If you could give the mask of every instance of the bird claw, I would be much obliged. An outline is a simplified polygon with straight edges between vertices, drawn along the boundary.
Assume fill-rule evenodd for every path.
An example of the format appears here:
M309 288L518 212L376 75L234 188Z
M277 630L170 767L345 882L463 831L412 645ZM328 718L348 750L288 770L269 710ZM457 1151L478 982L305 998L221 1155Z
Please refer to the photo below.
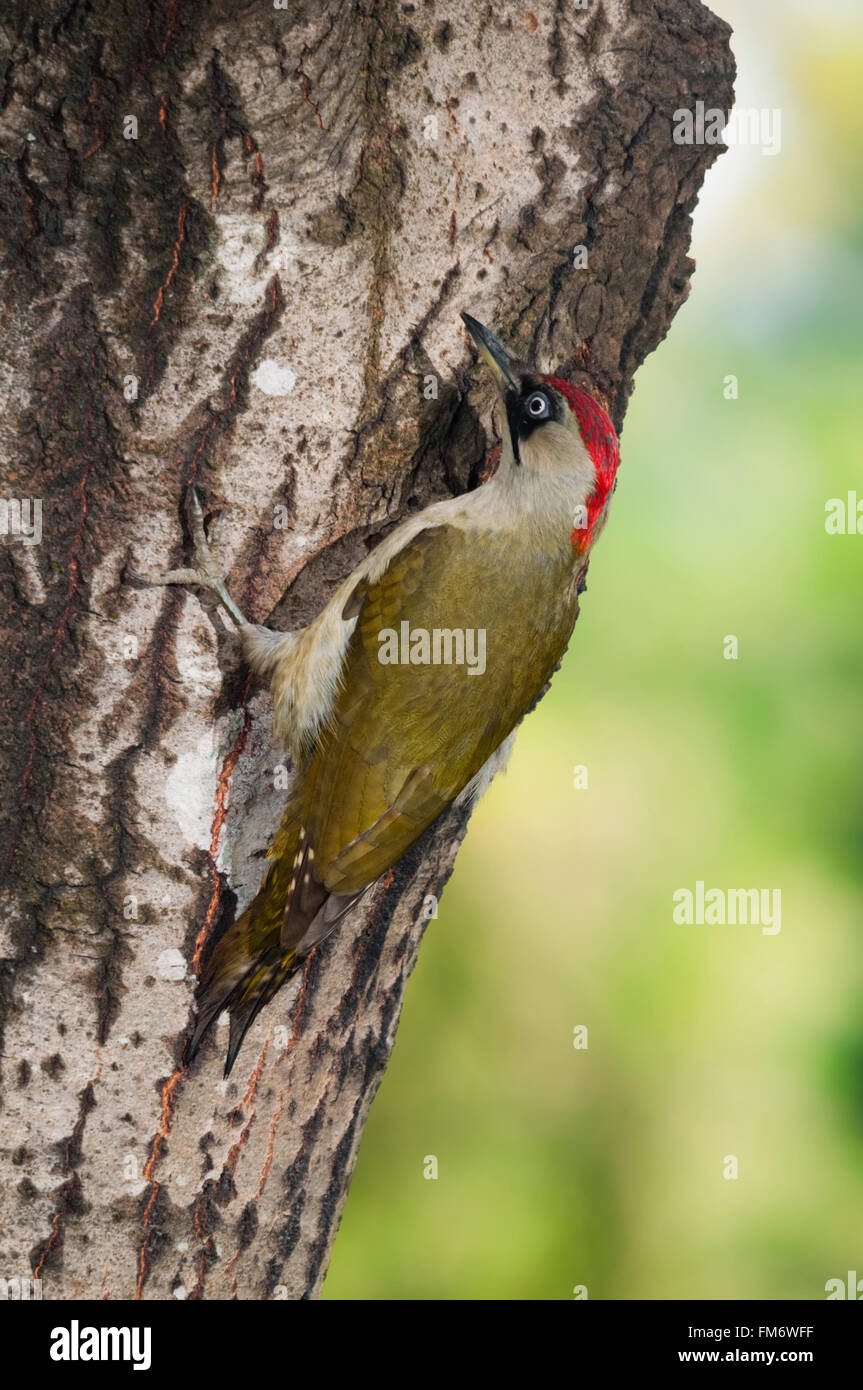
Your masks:
M229 595L218 564L219 544L223 513L218 513L211 525L211 534L209 540L205 528L203 511L197 488L190 484L185 495L193 547L193 567L172 570L158 576L147 576L127 567L126 574L130 581L138 587L177 585L195 585L206 588L213 592L239 626L246 626L248 621Z
M218 546L215 538L208 540L205 528L203 511L198 491L194 484L190 484L187 489L186 502L197 567L202 574L216 573L215 563ZM210 529L215 523L215 517Z
M186 501L194 552L194 571L204 580L209 581L207 587L223 584L223 578L218 564L219 540L221 529L222 513L217 513L211 523L209 539L205 530L204 515L198 491L194 485L188 485Z

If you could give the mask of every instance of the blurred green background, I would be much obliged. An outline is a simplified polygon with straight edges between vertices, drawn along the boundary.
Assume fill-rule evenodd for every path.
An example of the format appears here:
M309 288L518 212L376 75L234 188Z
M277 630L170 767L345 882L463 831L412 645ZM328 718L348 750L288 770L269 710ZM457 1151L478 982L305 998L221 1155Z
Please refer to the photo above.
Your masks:
M551 692L521 730L510 768L480 804L410 983L394 1055L367 1127L323 1297L334 1299L567 1299L583 1284L592 1298L825 1298L825 1281L863 1268L863 795L863 537L825 533L825 501L858 488L862 500L860 328L863 278L863 14L855 3L715 0L713 7L734 25L738 106L782 109L782 151L772 158L741 144L710 170L695 219L693 292L666 341L639 372L622 439L622 469L609 525L595 553L575 639ZM757 926L678 926L672 922L672 893L702 878L709 886L781 888L782 933L763 936ZM726 634L739 638L738 660L722 658ZM589 788L573 789L574 766L587 765ZM589 1028L588 1050L573 1049L576 1025ZM738 1180L723 1178L725 1155L738 1157ZM738 376L739 399L723 398L726 375ZM438 1158L438 1180L423 1178L426 1155Z

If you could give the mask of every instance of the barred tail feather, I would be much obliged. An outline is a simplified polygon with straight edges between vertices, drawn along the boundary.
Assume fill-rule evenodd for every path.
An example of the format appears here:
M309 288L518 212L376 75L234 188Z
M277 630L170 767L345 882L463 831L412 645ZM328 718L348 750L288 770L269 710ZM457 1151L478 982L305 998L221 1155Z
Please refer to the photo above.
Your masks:
M284 950L279 946L280 921L266 933L261 932L261 908L268 904L260 902L264 890L232 925L216 945L203 970L198 990L198 1011L195 1029L187 1049L186 1060L191 1063L214 1020L227 1008L231 1015L229 1047L225 1067L225 1077L229 1074L243 1038L259 1012L301 963L293 950Z
M224 1066L224 1077L229 1075L245 1035L260 1011L270 1001L285 982L302 965L302 959L292 951L286 952L269 952L250 974L230 1003L230 1022L229 1043Z
M196 1025L186 1051L186 1062L191 1062L214 1021L225 1008L231 1012L231 1029L225 1075L229 1074L242 1040L258 1013L302 962L291 942L280 945L283 920L290 896L293 865L299 831L296 800L288 802L279 830L269 851L273 861L259 892L249 905L217 941L204 965L198 988Z
M217 941L204 965L198 990L197 1022L185 1054L190 1063L218 1015L227 1008L231 1016L225 1076L229 1074L244 1038L258 1014L302 964L309 952L333 930L361 893L330 894L318 880L313 869L314 854L297 815L297 802L290 803L269 853L273 861L264 883L253 901Z

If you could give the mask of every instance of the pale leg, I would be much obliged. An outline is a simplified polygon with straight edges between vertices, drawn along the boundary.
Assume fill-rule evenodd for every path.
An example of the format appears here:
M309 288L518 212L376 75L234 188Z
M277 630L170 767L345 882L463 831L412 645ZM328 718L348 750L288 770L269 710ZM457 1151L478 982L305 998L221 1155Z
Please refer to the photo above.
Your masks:
M159 576L145 576L131 570L126 571L132 581L147 586L174 585L196 585L210 589L214 593L236 623L242 627L249 626L248 621L228 592L218 564L219 534L221 527L221 514L215 518L211 528L211 539L207 538L201 504L196 488L191 484L186 492L194 554L194 567L176 569Z

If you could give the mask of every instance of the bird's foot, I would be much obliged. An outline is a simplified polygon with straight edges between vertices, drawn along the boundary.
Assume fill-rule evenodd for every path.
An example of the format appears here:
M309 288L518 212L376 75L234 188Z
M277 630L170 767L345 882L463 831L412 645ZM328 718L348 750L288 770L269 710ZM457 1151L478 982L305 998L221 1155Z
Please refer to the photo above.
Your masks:
M207 588L213 592L239 626L248 626L248 621L228 592L218 564L219 544L222 516L220 512L214 519L211 525L209 539L205 530L203 512L198 492L194 485L189 485L186 498L193 548L193 567L172 570L159 576L142 575L127 567L127 577L138 586L195 585Z

